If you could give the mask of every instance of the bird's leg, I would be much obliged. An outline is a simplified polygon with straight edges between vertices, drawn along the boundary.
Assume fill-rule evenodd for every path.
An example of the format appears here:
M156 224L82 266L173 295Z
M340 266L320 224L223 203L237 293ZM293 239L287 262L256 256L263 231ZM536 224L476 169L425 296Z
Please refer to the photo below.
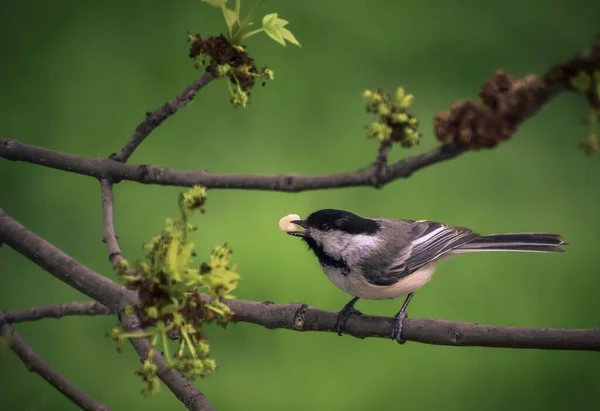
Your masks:
M347 303L339 313L337 318L336 325L336 331L339 336L342 336L342 330L348 318L354 313L360 314L360 312L354 308L354 304L359 300L359 297L355 297Z
M403 320L408 316L406 311L409 304L415 292L408 294L399 312L394 316L395 320L391 337L392 339L397 341L399 344L403 344L407 341L403 339L402 340Z

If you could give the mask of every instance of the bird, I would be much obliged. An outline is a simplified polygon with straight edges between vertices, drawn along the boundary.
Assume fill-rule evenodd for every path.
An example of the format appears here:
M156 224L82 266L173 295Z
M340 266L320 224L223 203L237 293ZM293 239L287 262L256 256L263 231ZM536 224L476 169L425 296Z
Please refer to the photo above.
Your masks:
M338 314L335 327L337 334L341 336L346 322L352 314L361 314L354 306L359 299L379 300L406 297L394 320L391 338L401 344L406 342L402 337L403 321L407 316L407 309L416 291L428 283L435 271L437 263L460 254L497 251L543 253L558 253L567 251L561 246L568 245L561 235L544 233L514 233L481 235L466 227L456 227L434 221L362 217L349 211L334 209L322 209L311 213L307 218L302 219L295 213L280 219L280 228L288 234L302 239L318 260L322 270L331 282L341 290L353 297Z

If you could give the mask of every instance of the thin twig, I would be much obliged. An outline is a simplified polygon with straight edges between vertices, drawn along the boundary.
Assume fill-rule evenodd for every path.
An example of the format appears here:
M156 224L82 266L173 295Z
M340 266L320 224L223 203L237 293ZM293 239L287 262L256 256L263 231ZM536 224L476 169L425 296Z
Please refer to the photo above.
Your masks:
M97 302L71 302L41 307L28 308L16 311L0 312L0 325L3 320L10 324L34 321L47 318L59 319L66 316L92 316L107 315L111 314L110 310L103 305Z
M200 391L180 373L174 372L168 366L161 355L156 352L147 338L139 338L131 341L142 362L147 359L152 349L154 351L153 362L158 366L157 375L168 387L177 387L177 390L172 390L180 401L184 403L190 409L211 410L215 409L201 391ZM198 81L187 87L169 103L147 115L146 119L136 128L134 135L118 155L112 155L110 159L125 163L135 150L154 129L194 98L197 92L214 78L207 72ZM103 240L107 245L109 261L116 267L124 257L121 250L115 228L114 215L113 178L104 178L100 180L102 192L103 224ZM130 333L141 332L143 328L137 316L120 313L119 318L125 331Z
M198 410L213 410L215 409L201 391L185 378L182 374L172 371L159 353L154 350L152 361L158 366L157 375L189 409ZM113 265L117 265L119 261L124 258L120 249L114 225L112 185L108 180L101 180L102 191L104 239L109 251L109 259ZM129 333L136 333L144 330L136 315L127 316L120 312L119 317L125 331ZM145 361L153 348L148 338L139 338L130 340L141 360Z
M152 131L160 125L164 121L177 112L177 110L183 107L194 99L199 90L215 79L209 72L205 72L202 76L193 83L187 86L176 96L170 101L157 109L151 113L147 113L146 118L137 126L133 135L125 147L117 154L112 157L115 161L126 162L136 149Z
M31 349L25 341L2 317L2 313L0 313L0 335L8 339L8 345L17 356L21 359L28 370L36 373L74 403L84 410L103 411L108 411L109 408L91 397L76 386L51 366L33 350Z
M112 184L109 180L103 179L99 182L101 183L102 197L103 221L103 241L106 243L109 253L108 257L113 266L117 266L119 262L123 257L118 241L115 228L114 219L114 210L113 189Z
M127 305L135 305L138 301L136 293L121 286L95 272L77 261L53 245L27 229L0 209L0 236L7 245L27 258L57 278L102 304L110 309L112 313L119 315L124 328L129 332L142 331L138 318L134 316L124 316L124 312ZM214 408L202 393L180 373L170 369L160 353L155 352L153 360L158 367L157 375L174 394L191 410L214 410ZM151 345L147 338L133 338L129 340L143 362L147 358Z

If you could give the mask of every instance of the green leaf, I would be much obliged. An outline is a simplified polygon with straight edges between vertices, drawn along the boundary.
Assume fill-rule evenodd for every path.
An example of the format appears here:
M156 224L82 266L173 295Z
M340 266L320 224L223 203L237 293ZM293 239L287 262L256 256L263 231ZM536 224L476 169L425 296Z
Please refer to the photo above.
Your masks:
M225 7L222 8L222 9L226 24L228 29L231 34L232 30L232 29L235 23L238 22L238 15L232 10Z
M283 19L277 18L272 22L272 25L279 27L283 27L290 23L289 22L289 21Z
M262 22L263 27L269 27L273 26L273 22L277 19L278 13L272 13L264 16Z
M279 31L285 40L300 47L301 47L300 43L297 40L293 34L289 30L282 27L281 28L280 26Z
M277 42L284 46L285 48L286 44L282 34L279 30L279 28L271 26L265 26L264 29L267 35Z
M200 0L203 2L214 7L220 8L225 6L228 0Z

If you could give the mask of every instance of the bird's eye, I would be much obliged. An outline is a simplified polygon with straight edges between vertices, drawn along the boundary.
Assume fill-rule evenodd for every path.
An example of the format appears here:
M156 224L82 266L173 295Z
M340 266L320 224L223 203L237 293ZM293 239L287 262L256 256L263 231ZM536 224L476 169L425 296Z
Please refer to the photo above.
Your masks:
M319 230L325 231L329 230L329 225L326 223L321 223L319 228L321 229Z

